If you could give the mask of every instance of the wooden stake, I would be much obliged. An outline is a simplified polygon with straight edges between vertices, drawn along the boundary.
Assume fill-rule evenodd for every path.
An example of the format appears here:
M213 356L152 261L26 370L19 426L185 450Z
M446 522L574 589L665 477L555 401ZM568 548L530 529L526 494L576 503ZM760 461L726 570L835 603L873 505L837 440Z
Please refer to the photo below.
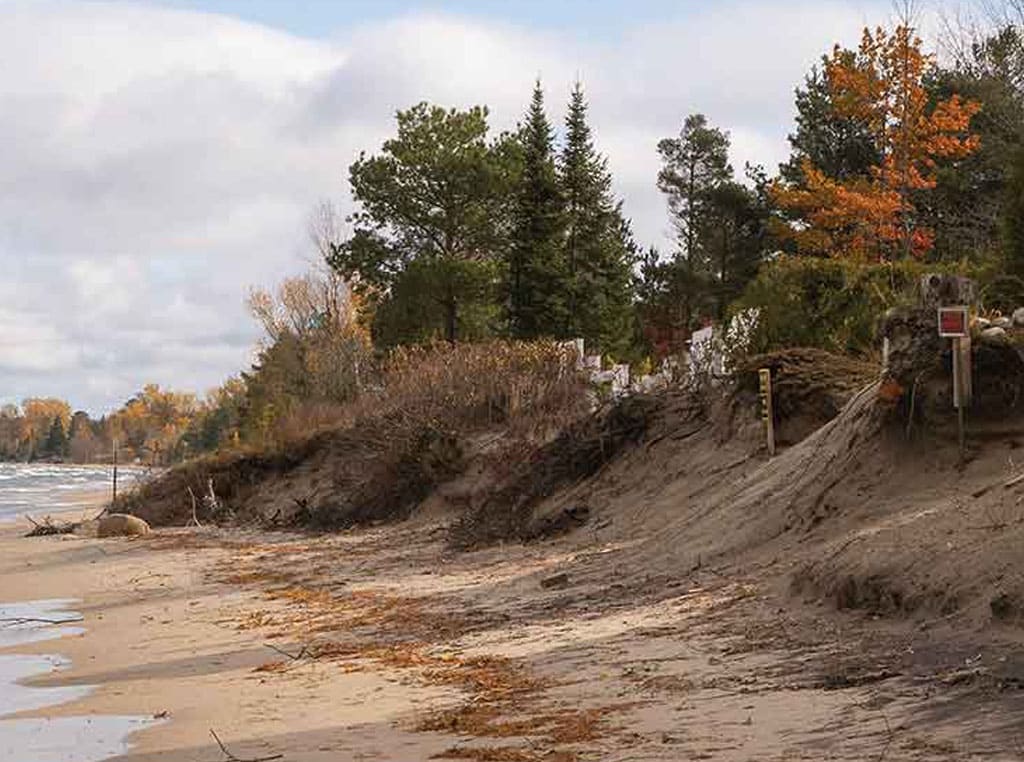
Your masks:
M959 460L962 467L966 457L966 409L971 402L972 390L971 345L969 336L952 337L953 382L953 403L957 410Z
M112 440L113 454L112 452L113 469L113 478L112 501L112 507L115 502L116 504L117 496L118 468L118 442L116 438Z
M773 397L772 388L771 369L764 368L759 370L760 389L762 402L762 416L765 423L766 440L769 457L774 457L776 452L775 442L774 427Z

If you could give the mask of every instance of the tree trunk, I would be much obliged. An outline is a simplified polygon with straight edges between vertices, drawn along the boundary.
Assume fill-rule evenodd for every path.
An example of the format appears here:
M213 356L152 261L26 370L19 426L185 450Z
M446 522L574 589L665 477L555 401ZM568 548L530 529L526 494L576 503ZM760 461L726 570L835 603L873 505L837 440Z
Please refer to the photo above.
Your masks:
M451 293L445 303L445 338L451 344L455 344L457 340L458 318L458 305L456 296Z

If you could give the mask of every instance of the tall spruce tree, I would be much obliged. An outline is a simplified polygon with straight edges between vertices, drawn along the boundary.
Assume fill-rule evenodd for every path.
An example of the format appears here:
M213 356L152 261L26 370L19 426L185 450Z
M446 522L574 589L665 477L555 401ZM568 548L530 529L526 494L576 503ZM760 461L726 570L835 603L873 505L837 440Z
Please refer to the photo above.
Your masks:
M628 222L613 197L607 160L596 151L587 119L588 107L581 84L577 83L571 95L566 122L566 142L560 157L559 172L565 203L566 229L563 247L567 279L567 297L568 317L564 335L583 337L590 346L620 357L627 353L633 338L632 267L636 252Z
M553 130L545 113L543 88L537 79L525 123L519 132L522 145L522 166L515 206L512 242L509 251L508 274L508 309L509 331L513 337L528 339L546 335L559 335L567 328L569 315L568 281L562 245L565 231L565 214L563 198L556 169Z
M1024 148L1019 148L1015 153L1015 161L1006 187L1005 207L1003 211L1003 227L1005 270L1011 275L1024 281Z

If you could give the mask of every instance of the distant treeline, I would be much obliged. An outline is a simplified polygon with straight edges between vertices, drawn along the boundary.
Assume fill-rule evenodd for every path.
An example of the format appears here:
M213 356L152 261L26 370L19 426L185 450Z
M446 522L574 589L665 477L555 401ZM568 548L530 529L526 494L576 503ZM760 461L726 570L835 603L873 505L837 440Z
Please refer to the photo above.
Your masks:
M11 404L0 407L0 460L17 461L64 461L78 463L105 463L112 462L115 442L121 462L139 462L149 465L162 465L179 460L202 447L197 438L195 429L204 418L219 407L222 389L212 393L203 401L191 394L166 391L155 385L149 385L112 414L94 419L85 411L73 411L68 401L52 398L25 399L20 406Z

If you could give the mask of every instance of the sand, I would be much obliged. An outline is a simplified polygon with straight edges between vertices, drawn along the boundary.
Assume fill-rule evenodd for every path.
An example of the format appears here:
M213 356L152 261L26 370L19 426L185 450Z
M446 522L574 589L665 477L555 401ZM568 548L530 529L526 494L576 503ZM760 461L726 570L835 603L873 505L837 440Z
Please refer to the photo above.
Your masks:
M948 661L917 669L905 661L921 639L909 629L802 607L752 576L699 570L685 576L623 574L621 563L636 544L603 542L586 530L558 541L454 555L445 548L439 526L426 520L323 537L207 529L158 531L146 538L96 540L69 536L23 539L24 526L0 526L0 600L78 598L84 632L55 641L15 646L17 654L62 654L71 668L30 681L41 688L97 687L60 707L26 711L17 717L62 719L84 714L156 717L162 720L133 734L124 762L224 760L211 731L239 758L275 757L293 762L451 758L521 762L589 760L916 760L1021 759L1021 690L981 685L969 678L971 651L951 648Z

